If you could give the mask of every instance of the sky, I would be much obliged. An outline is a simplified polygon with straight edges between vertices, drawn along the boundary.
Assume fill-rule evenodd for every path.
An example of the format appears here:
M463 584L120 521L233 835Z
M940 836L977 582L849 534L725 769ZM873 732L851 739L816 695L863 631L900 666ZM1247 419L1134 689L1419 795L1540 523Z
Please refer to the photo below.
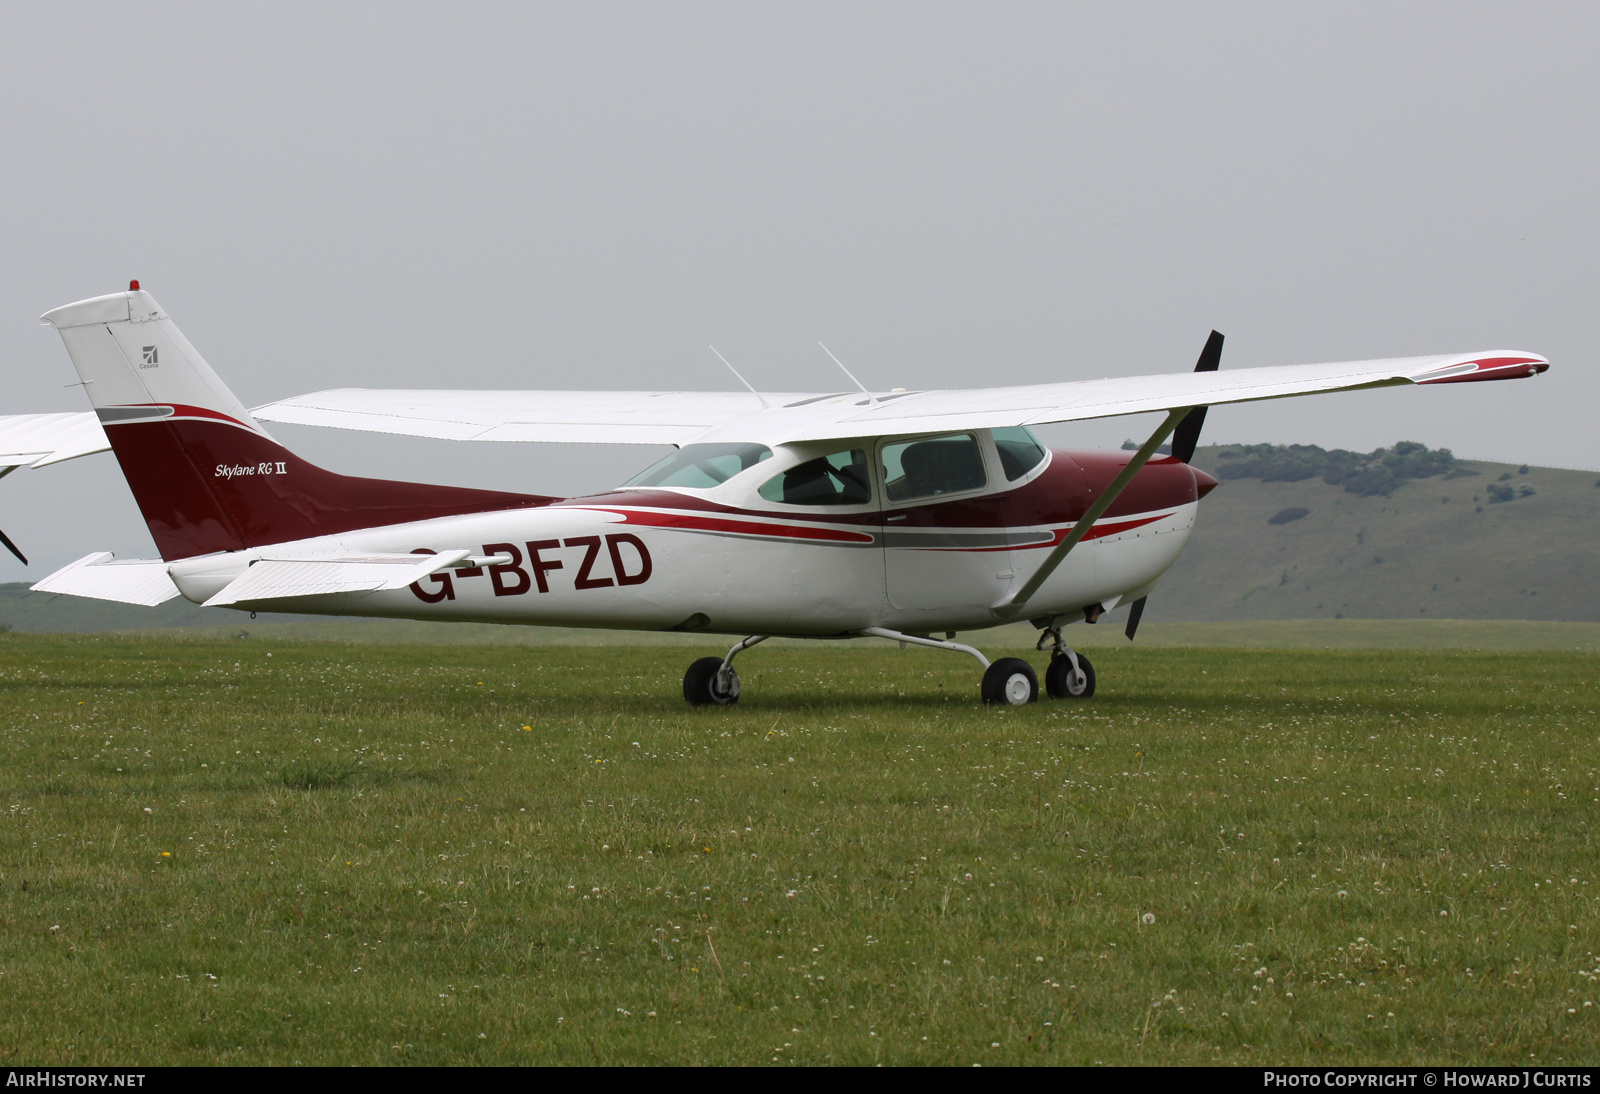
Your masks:
M0 71L0 414L87 408L58 334L36 322L44 310L141 282L247 406L333 386L725 390L737 384L706 347L713 343L759 388L827 391L842 383L819 338L871 387L965 387L1190 370L1211 328L1227 334L1223 368L1509 348L1545 353L1554 367L1537 380L1369 392L1212 409L1202 441L1308 443L1366 450L1407 438L1484 459L1600 469L1595 437L1600 133L1600 5L1521 3L918 3L8 4L0 7L8 63ZM613 486L661 454L650 447L451 443L274 425L293 450L339 472L570 495ZM0 581L34 580L89 551L156 557L115 460L102 454L0 482L0 525L34 561L0 560ZM1055 445L1109 447L1154 427L1140 417L1041 430Z

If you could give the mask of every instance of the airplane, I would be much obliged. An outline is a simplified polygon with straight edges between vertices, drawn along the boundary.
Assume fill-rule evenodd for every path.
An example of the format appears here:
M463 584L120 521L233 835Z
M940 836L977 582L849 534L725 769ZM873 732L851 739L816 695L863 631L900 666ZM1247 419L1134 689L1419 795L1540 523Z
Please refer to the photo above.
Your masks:
M683 677L683 697L696 707L735 704L742 694L734 659L767 638L877 638L971 655L983 666L979 695L986 705L1022 705L1038 699L1040 679L1026 658L989 658L957 635L1025 620L1040 632L1036 649L1049 652L1043 690L1054 699L1089 699L1096 691L1095 669L1062 632L1127 604L1126 637L1133 639L1147 599L1192 534L1199 503L1218 483L1191 463L1208 406L1327 392L1534 377L1550 367L1542 355L1503 351L1219 371L1223 336L1212 331L1193 372L961 390L789 392L524 391L330 389L246 409L147 292L132 281L129 290L67 304L41 316L60 333L93 412L0 417L0 477L21 465L37 468L110 448L119 464L162 557L132 561L94 552L34 583L32 590L154 606L179 595L197 604L245 610L737 635L727 654L696 659ZM275 441L263 421L483 442L609 442L675 446L671 453L610 492L567 498L344 476L313 465ZM1153 412L1163 421L1135 451L1097 452L1047 448L1028 426Z

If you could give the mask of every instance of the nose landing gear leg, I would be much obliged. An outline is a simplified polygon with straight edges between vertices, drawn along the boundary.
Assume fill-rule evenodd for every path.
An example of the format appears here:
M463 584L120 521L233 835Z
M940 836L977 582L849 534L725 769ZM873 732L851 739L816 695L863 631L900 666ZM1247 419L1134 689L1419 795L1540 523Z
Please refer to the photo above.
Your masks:
M1094 694L1096 678L1094 668L1088 659L1065 644L1060 627L1043 629L1035 649L1044 649L1046 642L1051 643L1051 660L1045 676L1046 692L1052 698L1088 699Z

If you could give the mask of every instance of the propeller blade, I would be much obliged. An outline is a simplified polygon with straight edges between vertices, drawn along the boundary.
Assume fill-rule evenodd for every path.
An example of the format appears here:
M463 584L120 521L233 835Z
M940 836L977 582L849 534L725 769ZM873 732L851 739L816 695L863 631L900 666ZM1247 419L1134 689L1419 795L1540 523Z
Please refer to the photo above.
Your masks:
M1198 373L1217 371L1220 365L1221 354L1224 341L1224 337L1219 331L1211 331L1206 344L1199 357L1194 371Z
M1125 628L1125 634L1129 641L1133 641L1143 613L1148 596L1137 599L1132 604Z
M1184 463L1191 463L1208 407L1196 407L1178 426L1172 436L1172 454ZM1211 372L1219 369L1224 336L1213 329L1197 361L1195 372Z
M25 565L28 565L28 560L3 531L0 531L0 543L7 549Z

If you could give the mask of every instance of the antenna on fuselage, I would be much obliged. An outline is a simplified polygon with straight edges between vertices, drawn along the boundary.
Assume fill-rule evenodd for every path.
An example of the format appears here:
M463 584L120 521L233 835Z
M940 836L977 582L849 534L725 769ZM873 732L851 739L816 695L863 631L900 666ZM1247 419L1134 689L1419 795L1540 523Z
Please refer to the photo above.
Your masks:
M877 400L870 392L819 339L818 344L824 351L845 374L874 404Z
M710 345L711 352L734 374L736 378L756 396L764 409L771 409L771 406L762 394L749 383L714 346Z

